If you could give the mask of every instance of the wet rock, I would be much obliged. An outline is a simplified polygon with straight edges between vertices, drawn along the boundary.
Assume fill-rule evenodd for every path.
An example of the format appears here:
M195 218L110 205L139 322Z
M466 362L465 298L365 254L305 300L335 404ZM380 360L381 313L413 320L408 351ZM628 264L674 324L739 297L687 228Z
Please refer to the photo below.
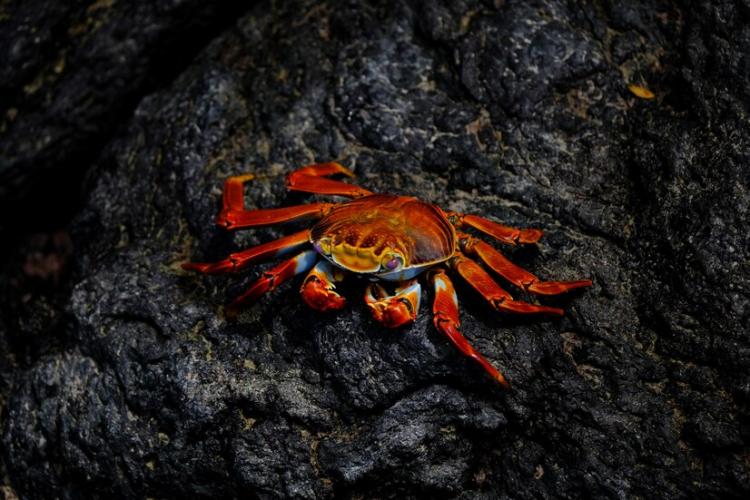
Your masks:
M375 6L299 3L257 7L208 45L197 60L168 87L143 98L126 129L111 142L91 175L96 183L72 231L77 251L66 315L65 343L19 370L5 408L2 436L7 473L15 490L29 498L89 496L236 496L320 498L342 496L570 498L589 497L742 497L750 493L747 464L748 340L747 133L743 54L742 8L731 3L689 8L649 1L594 9L565 2L424 2ZM538 248L505 249L512 260L546 279L594 278L594 287L574 296L541 301L566 308L566 317L556 321L499 317L457 277L464 335L509 377L514 389L506 394L434 330L428 313L429 291L424 292L422 314L412 327L389 332L373 322L360 299L365 284L353 278L341 286L350 306L336 314L318 314L302 305L295 281L272 292L229 323L221 308L258 277L258 269L233 276L196 276L180 270L184 260L218 260L233 251L285 234L294 227L225 232L214 225L224 178L248 170L259 174L245 191L248 207L269 207L302 203L310 198L284 192L283 175L299 165L336 158L356 171L358 182L375 191L416 194L447 209L483 214L511 225L541 227L546 234ZM658 99L644 102L627 91L626 83L648 84ZM719 73L709 63L717 52L726 63Z

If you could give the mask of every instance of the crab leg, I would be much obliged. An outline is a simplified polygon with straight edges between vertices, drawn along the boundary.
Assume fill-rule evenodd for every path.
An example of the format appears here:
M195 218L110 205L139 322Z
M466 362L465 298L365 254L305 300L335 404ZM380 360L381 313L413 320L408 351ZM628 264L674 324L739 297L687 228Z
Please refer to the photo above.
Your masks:
M460 326L457 296L452 283L444 270L440 269L431 273L431 279L434 287L435 295L433 306L433 320L436 328L448 337L451 342L465 355L473 359L483 367L486 372L507 389L511 388L503 375L485 358L477 352L459 330Z
M230 177L225 181L222 200L222 209L216 220L217 225L229 230L271 225L298 220L323 218L335 204L329 203L318 203L271 209L246 210L244 203L244 183L254 178L253 173Z
M361 187L334 180L324 178L327 176L338 174L343 174L349 177L354 177L354 175L350 170L335 162L314 164L303 167L291 173L287 177L287 189L294 191L298 191L319 194L334 195L355 198L369 195L374 193Z
M374 319L389 328L396 328L414 321L419 308L421 296L421 286L415 278L401 283L393 295L389 295L382 286L376 283L371 283L367 286L365 294L365 301L370 309Z
M542 281L532 274L514 264L490 245L483 241L465 234L459 233L459 239L465 252L470 255L476 255L487 265L505 279L524 290L539 295L556 295L580 288L591 286L593 281L587 280L567 281L563 282L557 281Z
M340 309L344 307L346 300L335 291L335 282L343 280L343 274L340 269L336 269L327 261L321 259L310 272L305 279L301 288L301 292L303 299L311 308L321 311L327 311Z
M510 294L499 286L477 263L458 253L451 261L451 266L476 290L487 300L494 309L500 311L524 314L540 313L561 316L565 313L562 309L528 303L521 301L514 300Z
M189 262L181 264L183 269L195 271L206 274L224 274L238 271L252 264L266 259L280 257L300 248L309 242L310 230L304 230L297 233L235 253L230 254L226 259L212 263L205 263Z
M296 275L307 271L312 268L318 258L318 254L313 250L307 250L288 260L262 273L261 277L251 285L247 291L236 299L226 308L225 313L229 316L235 316L239 308L252 303L265 293L273 290L281 284Z
M244 210L222 210L215 222L220 226L230 230L251 227L265 226L294 221L310 219L318 219L324 217L335 204L331 203L314 203L310 204L272 209L262 209L246 211Z
M497 240L509 245L536 243L542 236L543 232L538 229L520 229L506 226L478 216L469 214L462 214L455 212L450 212L446 214L453 225L457 228L463 228L468 226L478 230L492 237Z

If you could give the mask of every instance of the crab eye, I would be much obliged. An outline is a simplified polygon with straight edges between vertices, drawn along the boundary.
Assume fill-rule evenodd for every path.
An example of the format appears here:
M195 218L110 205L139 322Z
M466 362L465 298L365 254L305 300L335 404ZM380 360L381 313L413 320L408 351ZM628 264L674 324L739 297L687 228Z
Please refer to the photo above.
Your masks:
M330 239L327 238L323 238L314 242L313 245L314 249L319 253L325 255L330 255L331 251L330 243Z
M396 254L388 254L383 260L381 264L382 269L389 272L399 270L403 265L403 259L400 255Z

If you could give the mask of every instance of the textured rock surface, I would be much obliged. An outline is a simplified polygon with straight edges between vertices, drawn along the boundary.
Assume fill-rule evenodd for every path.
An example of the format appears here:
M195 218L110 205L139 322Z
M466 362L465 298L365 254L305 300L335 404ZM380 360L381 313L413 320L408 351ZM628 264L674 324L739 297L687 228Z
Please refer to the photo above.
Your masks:
M91 174L96 184L72 229L77 252L69 287L48 306L57 316L54 347L23 363L3 362L3 456L9 485L29 499L111 493L116 496L232 496L317 498L334 496L601 497L741 497L750 494L748 458L750 378L748 233L747 6L726 2L709 8L646 2L582 7L576 2L424 2L375 6L300 3L258 7L213 42L170 87L142 99L126 131L113 140ZM359 181L372 190L417 194L446 208L488 215L513 225L542 227L546 233L540 248L511 251L513 260L542 276L568 280L591 275L596 286L574 297L552 301L569 311L560 321L527 321L495 316L466 285L459 285L464 333L512 380L514 391L505 394L434 331L426 307L414 326L394 333L375 325L360 302L362 282L344 285L351 306L337 315L319 315L302 306L294 283L281 288L228 324L221 307L257 277L257 271L231 277L196 277L179 270L186 259L214 260L289 231L275 228L229 234L213 226L223 178L246 170L265 174L247 187L247 203L261 208L302 202L306 197L284 193L282 175L300 164L336 158L355 169ZM17 329L44 336L48 322L25 323L8 313L0 325L19 344ZM626 83L648 83L659 98L642 102L626 91Z
M19 204L25 213L40 211L38 200L43 197L51 204L76 207L68 201L78 196L86 163L94 160L105 142L129 117L138 101L144 94L172 80L178 71L217 33L231 25L239 10L248 6L241 2L184 0L165 2L134 0L125 2L112 0L50 2L46 0L7 0L0 5L0 108L0 236L6 226L17 224ZM46 210L43 218L54 218L59 215Z

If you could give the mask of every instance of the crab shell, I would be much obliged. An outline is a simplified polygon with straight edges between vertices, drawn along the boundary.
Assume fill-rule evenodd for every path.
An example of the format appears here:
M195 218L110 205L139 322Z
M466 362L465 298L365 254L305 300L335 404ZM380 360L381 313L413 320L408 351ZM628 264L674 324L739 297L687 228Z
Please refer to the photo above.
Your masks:
M401 281L410 279L436 264L446 261L455 254L457 242L455 229L440 209L416 198L383 194L376 194L357 199L337 206L313 227L310 234L310 240L315 250L336 266L351 272L367 275L374 279L392 281Z

